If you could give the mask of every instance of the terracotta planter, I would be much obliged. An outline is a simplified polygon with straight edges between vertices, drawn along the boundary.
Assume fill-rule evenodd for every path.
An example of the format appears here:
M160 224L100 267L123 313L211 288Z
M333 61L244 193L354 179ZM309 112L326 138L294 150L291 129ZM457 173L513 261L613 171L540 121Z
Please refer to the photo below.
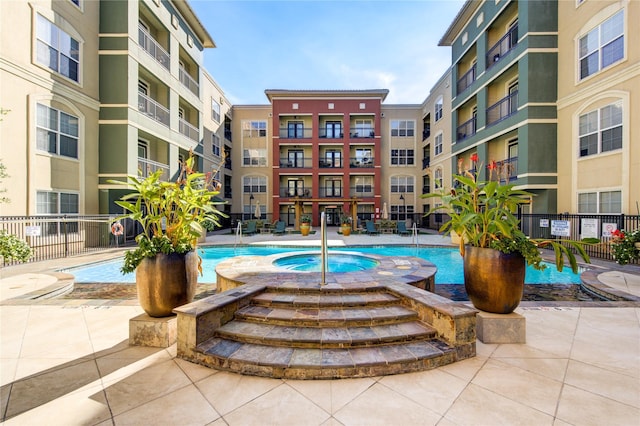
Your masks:
M341 231L343 236L350 236L351 232L351 226L347 224L348 225L342 225L341 227Z
M308 236L310 232L310 229L311 227L309 223L304 223L300 224L300 231L303 237L304 236Z
M136 269L136 283L139 303L145 312L152 317L164 317L172 315L172 310L177 307L191 302L194 298L197 284L199 259L195 250L183 255L177 254L165 255L160 253L153 258L145 258Z
M474 306L483 311L501 314L511 313L519 304L522 299L526 266L524 258L518 253L507 254L488 248L481 248L466 246L464 260L464 274L465 288L470 299Z

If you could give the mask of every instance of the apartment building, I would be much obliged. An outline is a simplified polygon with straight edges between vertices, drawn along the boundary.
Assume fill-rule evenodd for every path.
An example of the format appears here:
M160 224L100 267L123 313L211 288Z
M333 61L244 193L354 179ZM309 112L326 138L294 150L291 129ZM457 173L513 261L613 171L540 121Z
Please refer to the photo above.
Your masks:
M536 195L526 211L534 212L555 212L557 208L557 120L556 111L558 64L557 2L551 0L525 1L494 0L490 1L467 1L441 39L439 45L452 47L452 81L451 120L452 124L451 169L456 172L463 169L477 169L480 179L495 179L516 184ZM477 164L470 160L474 154L478 156ZM445 176L445 188L452 181Z
M558 210L574 213L620 214L640 214L640 131L634 124L640 122L640 35L632 29L640 20L640 3L636 1L601 1L583 0L558 3L558 45L559 49L558 72Z
M195 152L203 142L204 130L204 115L209 113L210 99L204 99L203 86L208 81L202 68L204 49L216 46L186 1L143 0L139 1L101 1L99 34L100 104L99 143L99 173L100 213L117 213L119 208L113 203L127 191L108 182L113 179L125 180L128 175L145 176L159 169L164 170L164 176L169 179L175 176L179 169L179 162L188 156L190 150ZM205 162L199 157L198 168L202 170Z
M67 214L98 214L98 120L100 108L98 75L99 71L97 30L100 16L100 3L91 1L0 1L0 24L3 36L0 40L0 107L5 112L0 123L0 157L10 177L3 180L4 195L12 202L0 204L0 215Z

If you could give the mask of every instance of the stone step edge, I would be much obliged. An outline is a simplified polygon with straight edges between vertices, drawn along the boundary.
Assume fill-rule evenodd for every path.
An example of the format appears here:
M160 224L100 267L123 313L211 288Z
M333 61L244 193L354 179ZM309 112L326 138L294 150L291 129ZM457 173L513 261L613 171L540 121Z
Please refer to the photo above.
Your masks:
M342 299L336 300L335 295L319 295L318 300L309 300L305 296L299 297L295 296L288 300L283 292L282 294L271 292L265 292L253 298L252 303L256 305L265 306L292 307L298 307L302 308L307 307L336 308L348 307L381 306L386 306L398 304L402 301L396 296L389 293L382 293L386 297L371 300L365 297L361 300L357 300L353 299L349 300ZM272 294L274 298L271 298Z
M246 343L260 344L272 347L323 348L372 347L379 345L417 341L428 341L436 338L437 334L435 329L419 321L400 322L388 325L357 327L291 327L276 325L245 322L234 320L215 330L215 336L239 342ZM409 330L401 334L397 334L392 331L383 332L384 328L389 328L390 326L409 327L408 324L417 324L423 329L419 331ZM229 330L229 328L236 327L240 323L253 325L249 328L262 328L262 333L257 334L249 332L243 333L238 330ZM357 336L355 328L369 328L375 336L367 335Z
M395 345L387 345L382 348L342 348L334 349L276 348L268 346L228 341L224 339L213 338L196 347L195 357L191 361L214 368L242 374L276 378L295 379L327 379L382 376L428 370L456 362L456 353L455 349L440 341L402 343Z

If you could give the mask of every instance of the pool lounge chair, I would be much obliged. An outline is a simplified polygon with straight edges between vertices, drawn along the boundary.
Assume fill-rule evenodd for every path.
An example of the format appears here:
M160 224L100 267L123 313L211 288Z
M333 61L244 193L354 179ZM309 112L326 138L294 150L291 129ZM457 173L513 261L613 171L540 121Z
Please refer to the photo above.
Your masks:
M246 229L244 232L245 235L253 235L257 233L258 233L256 221L249 221L248 220Z
M397 224L397 231L399 235L403 236L407 236L411 235L412 231L408 230L406 227L406 223L403 221L399 221Z
M379 235L379 231L375 228L375 225L373 221L366 221L365 223L366 229L366 233L369 235Z
M275 235L282 235L285 233L286 223L283 221L277 221L274 228L272 232Z

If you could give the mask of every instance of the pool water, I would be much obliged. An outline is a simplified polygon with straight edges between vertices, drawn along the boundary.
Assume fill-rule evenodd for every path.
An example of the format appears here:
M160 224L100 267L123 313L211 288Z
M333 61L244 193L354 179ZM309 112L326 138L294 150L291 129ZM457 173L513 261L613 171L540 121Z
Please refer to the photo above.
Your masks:
M382 246L331 247L330 252L345 251L363 254L370 254L383 255L394 257L401 256L415 256L434 263L437 267L436 284L463 284L463 262L457 248L440 247ZM290 252L303 252L318 251L318 247L281 247L247 246L235 248L231 246L216 246L199 249L199 253L203 260L203 275L199 277L199 283L216 283L215 267L222 261L234 256L251 255L269 255ZM65 271L75 275L75 283L135 283L135 274L122 274L120 270L122 263L121 259L116 261L104 262L67 270ZM549 264L545 271L539 271L527 266L525 284L580 284L580 274L574 274L570 268L565 268L562 272L558 272L553 264ZM328 259L331 263L331 254Z
M361 271L373 268L380 264L372 258L351 254L341 254L332 252L328 255L327 262L327 272L350 272ZM320 272L322 267L322 259L319 253L313 254L304 254L288 256L283 258L278 259L272 263L278 267L294 271L315 272Z

